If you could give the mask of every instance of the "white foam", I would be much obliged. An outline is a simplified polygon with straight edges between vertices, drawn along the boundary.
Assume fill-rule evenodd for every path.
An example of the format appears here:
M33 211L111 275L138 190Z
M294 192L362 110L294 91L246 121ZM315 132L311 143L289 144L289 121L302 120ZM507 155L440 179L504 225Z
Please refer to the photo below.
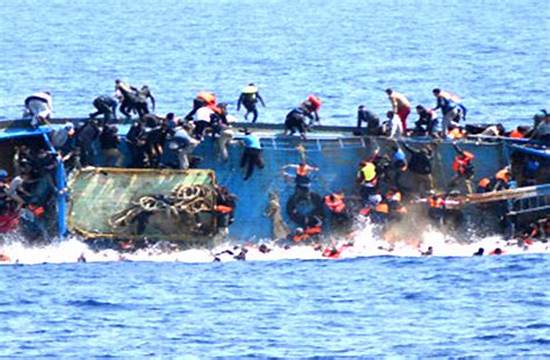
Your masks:
M136 261L201 263L212 263L217 255L220 261L238 261L233 257L241 251L242 245L234 250L234 244L226 243L213 249L194 249L175 251L164 251L156 247L141 249L131 253L115 251L111 249L94 251L83 241L77 237L70 237L62 241L56 240L50 244L41 246L29 246L19 240L21 238L13 236L3 236L0 254L6 255L9 259L0 260L0 264L15 264L69 263L76 262L82 256L89 262ZM420 256L431 246L433 250L433 256L470 256L481 247L485 249L486 255L496 248L501 248L505 254L550 253L550 244L537 242L526 248L519 247L513 242L508 242L498 236L492 236L479 239L467 244L460 243L451 237L433 229L429 229L423 232L418 240L412 241L398 240L390 244L376 236L372 225L368 224L348 237L332 240L333 246L342 250L339 259L388 255L412 257ZM327 259L323 257L322 250L315 249L313 245L299 245L288 248L269 242L264 242L271 251L264 253L260 252L257 245L245 245L247 261L261 261ZM354 246L344 246L352 242ZM226 250L232 251L233 255L229 254Z

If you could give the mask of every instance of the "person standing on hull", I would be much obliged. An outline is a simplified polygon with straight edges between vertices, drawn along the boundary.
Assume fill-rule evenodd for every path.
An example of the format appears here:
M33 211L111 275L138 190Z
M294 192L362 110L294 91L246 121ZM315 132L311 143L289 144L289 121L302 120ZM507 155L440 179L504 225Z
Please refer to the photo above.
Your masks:
M445 96L439 88L435 88L432 92L437 100L436 106L431 111L435 111L440 108L443 116L442 123L442 137L447 138L449 126L451 125L451 122L455 120L459 116L459 111L457 105L451 100Z
M407 129L407 118L411 110L411 106L409 101L404 95L393 90L389 88L385 91L388 96L392 107L392 112L397 115L400 119L402 124L402 129L405 133Z
M102 114L104 118L104 123L109 123L112 119L117 120L116 112L116 108L119 102L114 98L106 95L102 95L93 100L93 105L97 111L89 114L89 117L93 119Z
M52 97L50 92L39 92L33 94L25 99L24 106L25 104L25 115L31 115L32 117L30 123L31 126L36 128L40 125L45 123L50 120L53 109L52 106Z
M361 130L362 123L366 123L367 127L367 131L366 135L373 136L380 135L380 120L378 116L371 111L367 109L363 104L358 107L357 118L357 135L361 135Z
M309 95L307 98L300 106L306 110L309 118L310 118L309 126L311 126L315 123L320 124L320 120L319 113L318 113L322 104L321 100L317 97L314 95Z
M263 99L260 95L258 89L254 83L249 83L242 91L237 103L237 111L239 111L242 104L246 110L246 112L244 116L245 120L248 120L248 116L251 112L253 115L252 123L256 122L258 116L257 103L259 101L265 109L265 103Z
M120 100L120 105L119 109L122 114L126 116L127 120L131 118L131 111L137 111L138 93L138 89L127 84L116 78L115 83L115 92Z
M240 167L242 168L246 168L246 173L244 179L245 181L249 179L254 171L254 167L256 166L261 169L265 168L264 167L264 162L261 155L262 151L261 143L259 137L253 134L247 128L244 131L245 136L241 139L244 145L244 150L241 158Z

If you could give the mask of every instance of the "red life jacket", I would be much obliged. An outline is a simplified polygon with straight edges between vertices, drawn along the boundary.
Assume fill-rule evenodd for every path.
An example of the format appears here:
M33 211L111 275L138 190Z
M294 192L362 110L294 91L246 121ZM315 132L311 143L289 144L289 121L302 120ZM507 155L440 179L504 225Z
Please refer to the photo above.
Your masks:
M233 211L233 208L225 205L216 205L214 209L217 212L223 214L227 214Z
M457 173L461 175L466 175L467 171L471 171L471 167L472 165L471 163L474 158L474 156L471 152L464 151L464 156L460 155L460 154L456 156L452 165L453 170Z

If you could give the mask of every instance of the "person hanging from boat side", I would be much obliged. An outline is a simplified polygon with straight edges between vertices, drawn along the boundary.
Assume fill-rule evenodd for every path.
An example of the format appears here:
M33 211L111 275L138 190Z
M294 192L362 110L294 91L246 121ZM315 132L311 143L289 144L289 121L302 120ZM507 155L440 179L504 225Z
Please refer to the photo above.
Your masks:
M245 135L242 139L242 141L244 148L241 158L240 165L241 168L245 168L245 175L244 180L246 181L251 177L255 167L262 169L264 168L264 162L262 158L262 148L260 138L254 134L248 129L244 129L243 131Z
M319 168L307 164L306 160L302 160L299 164L288 164L283 166L282 170L284 176L290 178L294 178L297 192L298 191L308 192L311 186L311 182L310 173L319 171ZM295 169L295 174L291 174L286 172L287 169Z
M471 181L475 173L473 161L475 157L472 153L463 150L453 141L453 147L457 154L454 159L452 166L452 168L455 173L449 184L450 189L451 188L456 186L459 180L463 180L465 184L468 193L473 193Z

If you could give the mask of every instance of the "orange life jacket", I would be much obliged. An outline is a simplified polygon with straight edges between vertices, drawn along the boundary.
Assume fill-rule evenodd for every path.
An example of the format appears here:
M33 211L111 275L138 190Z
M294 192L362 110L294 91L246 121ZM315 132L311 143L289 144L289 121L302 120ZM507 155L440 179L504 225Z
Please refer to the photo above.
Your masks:
M480 188L484 188L485 189L491 184L491 180L488 178L483 178L479 181L478 185Z
M225 205L216 205L214 208L215 211L222 214L227 214L233 211L233 208Z
M321 226L313 226L311 227L307 227L304 232L305 234L309 236L313 236L321 234L322 230Z
M299 234L295 234L292 239L293 239L293 241L297 243L305 240L309 238L309 235L304 232L304 233Z
M335 194L331 194L334 198L334 200L331 199L331 195L329 195L325 196L325 204L329 209L331 212L336 213L342 213L345 209L346 206L344 202L344 197L343 195Z
M384 203L380 203L375 207L375 211L379 213L388 214L389 212L389 208L388 204Z
M30 210L34 216L39 217L40 217L45 214L45 210L42 206L28 205L28 210Z
M510 174L509 170L505 168L498 171L495 176L496 179L505 182L503 183L508 183L510 180Z
M509 135L510 138L514 138L519 139L524 138L524 136L521 132L516 129L512 131L511 132Z
M464 156L460 155L460 154L456 156L452 165L453 170L458 173L458 174L463 175L465 174L473 159L474 159L474 155L470 152L464 151Z
M314 95L309 95L307 98L307 102L308 100L316 111L320 109L322 103L320 99Z
M310 169L308 165L298 165L297 169L296 167L296 172L297 176L301 176L304 177L308 175Z

